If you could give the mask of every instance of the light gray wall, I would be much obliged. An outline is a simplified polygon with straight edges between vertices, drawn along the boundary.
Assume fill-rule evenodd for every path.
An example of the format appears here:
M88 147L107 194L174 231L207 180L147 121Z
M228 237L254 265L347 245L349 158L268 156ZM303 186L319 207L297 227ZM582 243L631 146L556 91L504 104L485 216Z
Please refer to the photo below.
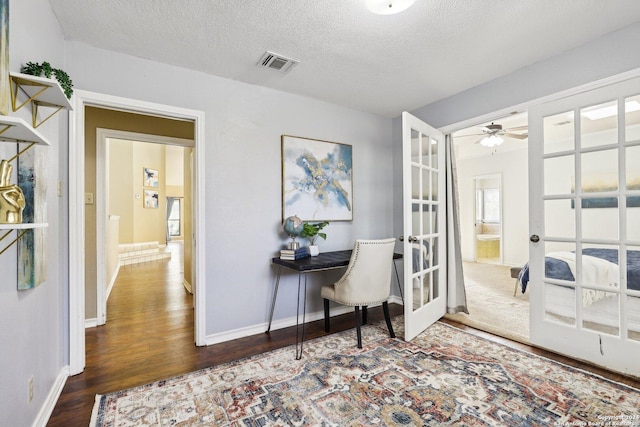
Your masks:
M544 61L539 62L510 74L415 110L412 113L437 128L456 123L468 119L550 95L628 71L640 68L640 56L634 54L640 41L640 22L606 35L595 41L578 47Z
M61 180L63 188L67 188L67 112L61 112L37 129L52 142L52 147L38 147L50 161L46 161L47 209L48 223L46 253L46 281L34 289L26 291L17 291L17 257L15 245L0 257L0 424L10 426L32 426L56 379L67 362L67 337L68 321L67 316L68 262L67 194L65 190L61 198L56 195L57 180ZM54 67L64 69L64 40L58 24L46 0L21 0L10 2L10 71L19 71L22 65L29 61L39 62L48 61ZM24 108L10 115L22 117L30 124L30 108ZM28 403L28 380L31 374L34 378L34 399ZM15 145L1 142L0 158L6 158L6 147L11 146L15 151ZM14 237L10 237L0 243L1 248ZM14 162L14 184L16 166Z
M207 284L206 334L210 336L218 333L259 325L267 321L268 310L275 274L270 262L287 240L281 229L281 135L285 134L345 143L353 145L354 191L354 221L331 223L327 229L328 239L320 243L320 249L326 251L353 247L355 238L378 238L392 235L393 215L393 168L391 162L391 120L307 98L94 48L80 43L68 43L66 52L68 71L77 87L85 90L204 111L206 116L206 230ZM295 315L297 276L284 274L274 319L288 318ZM307 311L321 311L320 284L330 282L332 275L317 274L310 278Z

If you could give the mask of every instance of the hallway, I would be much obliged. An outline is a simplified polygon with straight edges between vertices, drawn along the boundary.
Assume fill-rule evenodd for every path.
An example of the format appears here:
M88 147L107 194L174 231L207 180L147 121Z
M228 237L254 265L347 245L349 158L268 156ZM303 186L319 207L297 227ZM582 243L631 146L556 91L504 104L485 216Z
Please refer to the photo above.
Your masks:
M86 329L86 367L83 373L69 378L48 425L87 425L93 400L93 395L110 392L143 384L193 370L197 360L196 348L194 344L192 296L183 288L182 257L182 242L174 242L167 245L172 254L171 259L122 266L107 303L107 323L103 326Z

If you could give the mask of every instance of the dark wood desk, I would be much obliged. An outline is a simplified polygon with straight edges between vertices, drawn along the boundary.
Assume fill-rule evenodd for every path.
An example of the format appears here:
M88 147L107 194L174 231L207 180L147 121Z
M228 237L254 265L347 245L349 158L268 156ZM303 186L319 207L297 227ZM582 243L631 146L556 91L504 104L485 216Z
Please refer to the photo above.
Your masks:
M271 304L268 327L265 333L270 332L282 269L283 268L298 272L298 296L296 318L296 359L299 360L302 356L302 351L304 335L304 329L306 310L306 294L307 282L306 274L309 273L331 270L348 266L352 254L352 250L345 250L341 251L337 251L322 253L314 257L309 257L297 260L285 260L278 257L272 258L272 263L277 266L276 281ZM299 319L300 315L301 283L304 275L304 290L302 294L302 304L303 308L302 317L302 324L301 329ZM395 273L401 296L404 302L402 292L402 287L399 278L397 267L394 262ZM401 259L402 255L398 253L394 253L393 260Z

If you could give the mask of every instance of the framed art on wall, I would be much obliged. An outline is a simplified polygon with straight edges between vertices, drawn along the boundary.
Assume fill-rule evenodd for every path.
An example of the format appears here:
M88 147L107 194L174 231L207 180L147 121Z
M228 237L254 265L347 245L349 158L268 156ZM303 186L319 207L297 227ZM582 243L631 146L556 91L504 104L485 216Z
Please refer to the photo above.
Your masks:
M144 207L147 208L158 208L159 202L159 196L158 191L152 190L146 190L145 188L144 193Z
M159 187L159 174L158 170L153 169L145 167L143 168L144 178L144 186L147 187L151 187L155 188Z
M281 136L282 155L282 219L295 215L304 221L351 221L353 216L352 146L346 144L286 135Z

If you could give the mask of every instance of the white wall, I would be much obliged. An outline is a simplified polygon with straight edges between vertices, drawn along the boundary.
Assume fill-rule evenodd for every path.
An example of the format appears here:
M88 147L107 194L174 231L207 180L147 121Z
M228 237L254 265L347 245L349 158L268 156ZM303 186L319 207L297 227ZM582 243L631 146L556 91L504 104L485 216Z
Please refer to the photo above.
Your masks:
M461 230L462 256L465 261L474 261L474 254L475 236L474 229L475 177L486 175L498 174L502 175L502 191L503 261L505 265L521 266L528 261L528 163L527 149L504 152L497 151L494 155L478 158L458 159L457 163Z
M67 160L68 140L66 122L68 115L64 110L38 128L41 133L51 140L53 146L35 148L43 151L48 159L45 180L47 184L47 215L46 280L39 286L29 291L17 291L17 261L15 245L0 257L0 424L8 426L28 426L33 424L41 410L45 409L49 393L54 389L68 360L67 320L68 280L68 257ZM29 61L40 62L47 61L57 68L64 68L63 35L46 0L20 0L10 2L10 71L19 71L22 65ZM34 379L34 398L28 403L28 379L32 374ZM20 116L30 123L30 109L24 108L10 115ZM11 145L0 141L0 158L6 158L6 148ZM62 197L57 196L56 191L58 180L62 182ZM12 238L0 242L0 248L4 247Z
M393 170L391 162L391 120L303 97L276 91L94 48L80 43L67 43L68 72L79 89L205 111L206 118L206 226L207 286L206 334L210 336L227 331L265 324L275 275L270 260L287 240L281 229L281 161L280 136L286 134L339 142L353 145L354 189L354 221L329 224L327 241L321 242L321 250L349 249L357 237L375 238L391 236L393 221L392 199L393 191ZM295 314L297 276L284 274L274 319L289 318ZM307 311L311 312L323 309L318 288L331 279L319 273L310 279Z

